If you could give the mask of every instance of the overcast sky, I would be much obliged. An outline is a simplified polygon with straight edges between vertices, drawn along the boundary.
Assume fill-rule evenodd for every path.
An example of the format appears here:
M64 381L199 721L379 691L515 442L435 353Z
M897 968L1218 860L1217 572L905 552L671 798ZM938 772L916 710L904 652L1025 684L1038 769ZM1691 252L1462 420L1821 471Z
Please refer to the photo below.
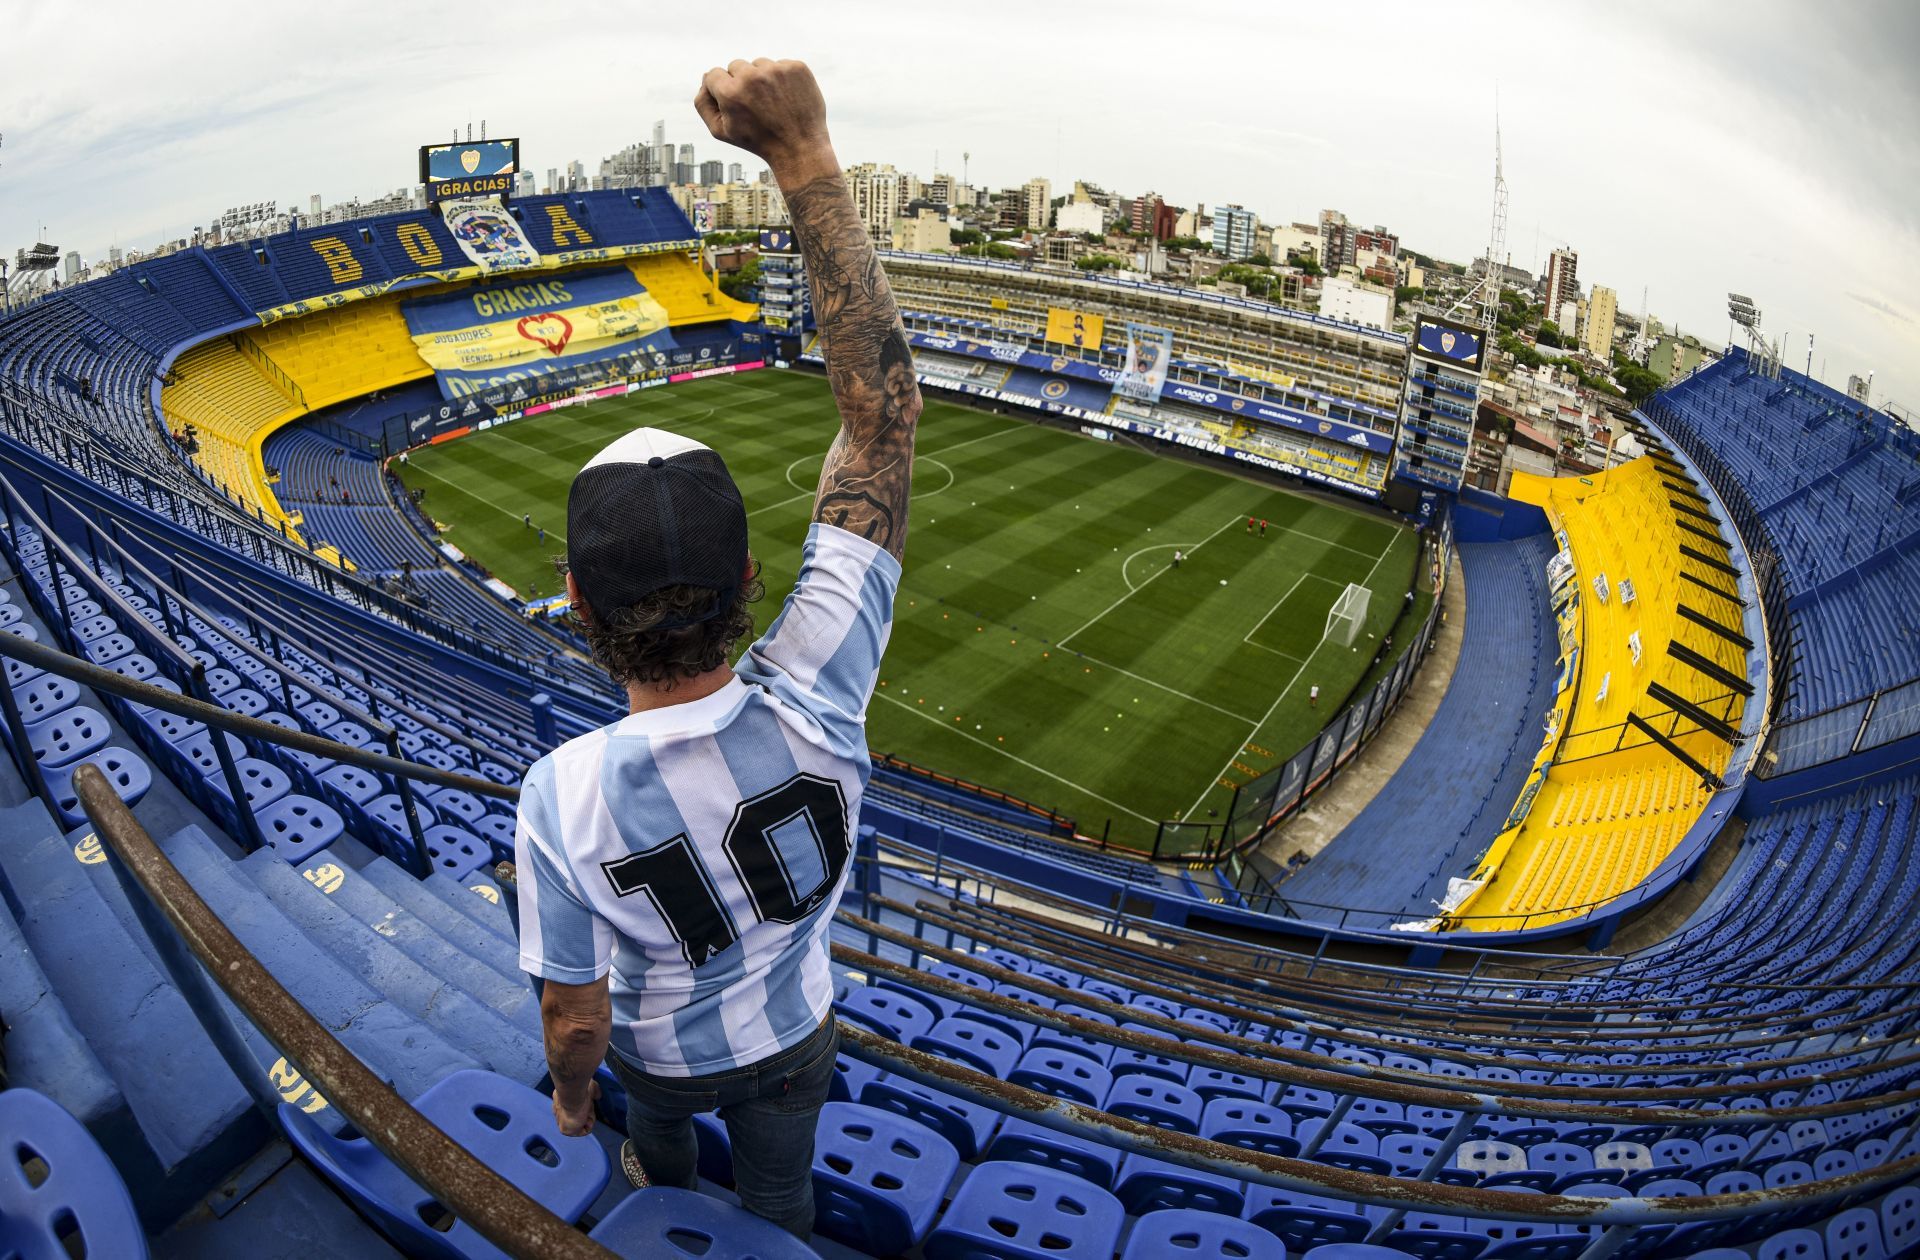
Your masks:
M1511 261L1536 272L1553 245L1575 246L1582 285L1607 284L1637 313L1644 285L1654 314L1717 343L1726 336L1725 293L1751 294L1800 367L1814 331L1813 369L1830 382L1877 368L1875 395L1920 408L1920 10L1909 0L1812 6L1765 0L1722 3L1280 5L1276 3L908 6L841 2L646 5L598 0L486 8L331 0L321 6L7 2L9 58L0 82L0 245L7 253L40 237L89 257L182 234L234 203L377 195L415 179L417 146L484 118L491 136L520 135L525 165L541 173L577 157L589 166L665 121L671 142L694 141L698 157L759 164L708 139L689 103L701 71L737 56L803 56L820 75L842 161L885 160L928 177L938 166L996 189L1044 174L1063 192L1079 177L1128 194L1150 189L1181 205L1242 202L1270 222L1311 221L1323 206L1398 232L1405 247L1462 261L1484 252L1490 218L1494 100L1498 88L1511 207Z

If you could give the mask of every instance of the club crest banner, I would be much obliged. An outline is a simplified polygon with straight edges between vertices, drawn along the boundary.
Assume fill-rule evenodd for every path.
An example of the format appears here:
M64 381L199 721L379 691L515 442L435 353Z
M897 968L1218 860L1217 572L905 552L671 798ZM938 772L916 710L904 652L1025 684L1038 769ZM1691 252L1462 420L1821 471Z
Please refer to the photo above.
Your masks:
M402 304L402 311L419 354L434 371L444 397L450 399L573 370L585 364L622 357L669 363L674 346L665 309L625 267L600 271L504 280Z
M448 229L461 250L473 264L489 272L539 266L542 257L525 235L520 225L496 198L450 200L441 202L439 208Z

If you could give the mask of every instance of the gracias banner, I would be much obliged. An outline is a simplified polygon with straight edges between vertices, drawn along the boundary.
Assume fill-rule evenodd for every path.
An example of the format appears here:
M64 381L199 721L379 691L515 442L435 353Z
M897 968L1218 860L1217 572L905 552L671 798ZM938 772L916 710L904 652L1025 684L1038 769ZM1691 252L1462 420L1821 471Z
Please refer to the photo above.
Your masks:
M402 309L418 353L435 372L443 397L451 399L563 372L604 359L631 358L669 364L674 346L665 309L625 267L600 271L497 282L402 304Z

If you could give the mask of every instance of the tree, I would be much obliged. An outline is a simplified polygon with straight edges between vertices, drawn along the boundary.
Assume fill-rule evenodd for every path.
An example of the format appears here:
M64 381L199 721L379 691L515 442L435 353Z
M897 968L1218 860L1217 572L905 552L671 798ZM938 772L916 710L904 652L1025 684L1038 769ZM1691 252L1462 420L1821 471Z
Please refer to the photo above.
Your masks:
M1614 378L1630 403L1636 406L1667 383L1658 374L1640 365L1631 362L1615 369Z
M1323 275L1323 271L1317 260L1311 257L1306 257L1300 264L1301 269L1307 276L1318 277Z
M950 242L955 245L978 245L985 242L986 234L977 229L971 228L950 229Z
M1128 264L1122 259L1111 255L1101 254L1090 254L1076 261L1075 266L1082 271L1099 271L1125 268Z
M1210 249L1210 244L1196 236L1188 235L1172 237L1165 242L1167 248L1172 249L1194 251L1205 251Z
M727 296L739 300L751 300L750 294L759 285L761 270L759 257L754 257L737 270L720 274L717 285Z
M1406 302L1419 299L1424 297L1424 288L1416 286L1398 286L1395 291L1395 302L1396 306Z
M1556 324L1552 321L1542 321L1536 333L1536 340L1539 344L1556 348L1563 347L1562 333Z
M1265 268L1272 266L1270 257L1264 251L1250 255L1245 261L1250 266Z

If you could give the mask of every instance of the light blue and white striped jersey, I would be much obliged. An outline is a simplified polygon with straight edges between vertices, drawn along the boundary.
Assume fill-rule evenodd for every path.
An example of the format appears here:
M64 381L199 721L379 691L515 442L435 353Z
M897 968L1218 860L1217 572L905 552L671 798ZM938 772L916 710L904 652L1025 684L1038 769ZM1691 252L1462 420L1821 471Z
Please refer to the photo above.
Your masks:
M611 972L613 1047L640 1069L665 1077L703 1075L749 1065L798 1043L827 1017L832 998L827 932L849 874L858 809L870 771L864 723L890 627L901 566L891 555L855 534L818 522L809 529L798 582L776 620L736 665L736 679L700 700L637 713L563 745L531 766L522 789L516 840L522 968L545 979L581 985Z

